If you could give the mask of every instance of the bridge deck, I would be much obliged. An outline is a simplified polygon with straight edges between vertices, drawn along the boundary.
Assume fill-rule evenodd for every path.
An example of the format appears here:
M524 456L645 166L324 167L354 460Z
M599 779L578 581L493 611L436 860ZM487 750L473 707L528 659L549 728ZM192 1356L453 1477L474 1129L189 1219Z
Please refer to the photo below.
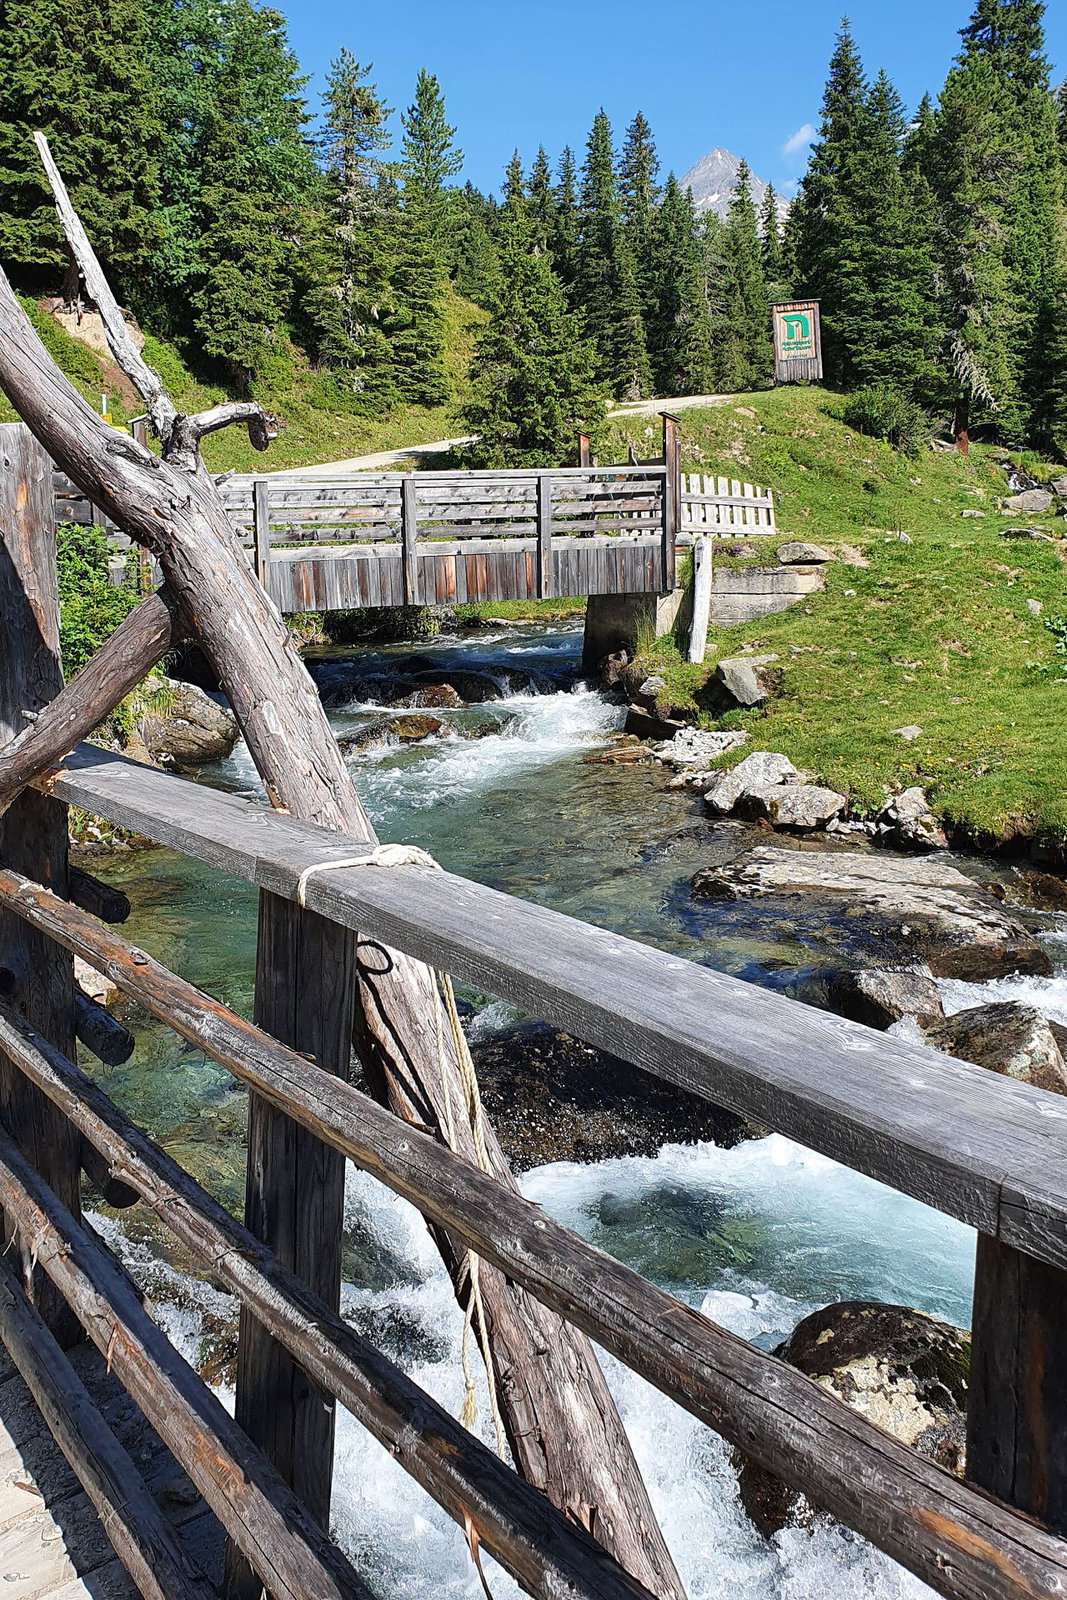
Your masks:
M0 1344L0 1586L5 1600L138 1600L138 1590L114 1552L98 1516L41 1417L28 1388ZM218 1588L221 1579L222 1537L217 1521L117 1381L107 1374L102 1357L91 1347L83 1345L69 1355L73 1365L116 1434L132 1456L187 1553Z

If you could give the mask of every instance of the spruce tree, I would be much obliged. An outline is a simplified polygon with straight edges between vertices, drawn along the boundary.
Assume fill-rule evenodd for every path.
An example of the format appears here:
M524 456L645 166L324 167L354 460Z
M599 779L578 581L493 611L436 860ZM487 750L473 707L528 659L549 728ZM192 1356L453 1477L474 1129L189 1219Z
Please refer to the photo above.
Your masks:
M550 164L542 144L530 172L527 186L528 210L533 227L535 240L539 248L547 248L551 241L555 220L555 201Z
M972 16L960 32L964 42L959 64L966 66L970 61L980 58L987 60L1000 80L1011 85L1015 93L1021 96L1033 89L1048 90L1049 63L1045 55L1044 16L1047 7L1042 0L977 0Z
M573 153L569 147L565 147L560 158L555 196L554 215L550 244L554 268L565 288L570 290L577 274L579 227L579 214L577 194L577 171Z
M344 48L331 66L324 96L324 123L318 142L324 188L325 229L316 229L314 210L306 223L308 238L302 257L307 284L302 297L302 312L310 332L311 353L330 368L337 397L351 409L372 414L386 410L396 399L389 346L383 327L389 301L391 186L385 185L382 157L390 142L385 122L391 113L369 77L369 71Z
M673 173L669 175L656 219L655 259L657 268L655 312L649 323L649 339L656 392L667 396L711 392L715 386L707 273L690 190L682 191Z
M403 137L401 166L406 196L417 202L421 221L428 230L431 244L442 261L447 258L446 226L448 206L446 191L446 181L462 169L463 153L455 144L456 128L447 122L444 97L437 78L425 69L420 69L413 103L402 116Z
M502 285L499 260L493 236L496 230L495 210L484 195L468 182L462 190L454 191L450 222L454 281L457 293L490 310L497 303Z
M652 311L655 299L654 218L660 195L658 184L659 162L650 126L640 110L633 119L626 133L619 167L619 186L623 219L639 285L643 309L646 314Z
M777 196L772 184L768 183L761 208L760 217L761 258L764 280L772 297L778 297L778 292L783 286L783 246Z
M138 308L151 303L150 269L162 240L158 151L162 130L150 62L146 17L139 0L5 0L0 7L0 255L18 286L38 292L59 288L68 270L68 256L50 193L31 134L43 130L88 234L118 294Z
M640 289L623 222L616 180L611 128L605 111L597 113L589 138L580 199L580 229L574 294L586 317L586 324L596 351L596 377L619 398L636 398L650 390L651 377L644 332Z
M479 334L471 374L471 398L463 412L465 424L480 437L470 456L474 465L511 467L557 465L571 457L577 432L597 433L603 417L603 402L593 383L593 350L582 335L580 319L568 307L564 290L553 270L550 254L538 245L535 225L524 206L514 194L505 202L500 220L499 239L503 285L500 302L489 325Z
M730 390L748 390L768 385L773 371L773 351L770 333L770 309L763 273L756 213L751 191L751 175L746 163L741 161L726 221L727 265L725 288L725 312L720 363L722 383Z
M393 310L387 331L392 354L394 383L402 400L430 407L444 404L450 396L444 361L445 349L443 303L447 287L445 273L436 249L430 216L418 191L405 195L403 210L398 220L392 275Z
M824 92L820 129L801 188L800 227L796 237L799 291L820 300L825 373L830 385L847 386L852 382L851 353L843 338L842 317L864 294L863 267L855 218L848 203L855 162L869 132L868 92L863 68L846 19L838 35Z

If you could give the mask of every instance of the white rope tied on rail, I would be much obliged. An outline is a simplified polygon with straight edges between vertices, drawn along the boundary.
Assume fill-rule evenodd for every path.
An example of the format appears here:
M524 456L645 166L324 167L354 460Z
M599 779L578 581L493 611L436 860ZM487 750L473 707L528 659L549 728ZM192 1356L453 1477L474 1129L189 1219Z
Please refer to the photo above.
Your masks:
M464 1096L464 1109L472 1137L477 1165L486 1174L493 1175L484 1133L484 1117L476 1074L458 1011L449 974L428 967L434 1010L438 1058L442 1089L445 1137L450 1150L458 1149L444 1036L444 1016L448 1021ZM505 1432L498 1402L495 1370L479 1279L480 1257L468 1248L459 1264L456 1287L458 1292L469 1282L461 1354L465 1393L461 1417L464 1426L471 1430L478 1412L470 1358L470 1340L476 1317L478 1341L485 1365L498 1454L505 1455ZM301 871L294 894L298 904L306 909L306 890L311 877L321 872L361 867L384 867L419 866L442 871L437 860L419 847L400 844L379 844L367 855L315 863Z

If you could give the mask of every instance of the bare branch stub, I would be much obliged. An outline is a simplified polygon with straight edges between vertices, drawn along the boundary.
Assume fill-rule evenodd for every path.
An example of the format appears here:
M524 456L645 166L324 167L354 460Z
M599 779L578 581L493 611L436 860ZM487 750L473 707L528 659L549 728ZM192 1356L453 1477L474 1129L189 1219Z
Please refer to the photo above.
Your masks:
M200 438L232 424L246 424L250 443L256 450L265 451L277 434L277 419L255 402L227 402L193 415L177 415L164 452L168 460L193 472L198 470Z

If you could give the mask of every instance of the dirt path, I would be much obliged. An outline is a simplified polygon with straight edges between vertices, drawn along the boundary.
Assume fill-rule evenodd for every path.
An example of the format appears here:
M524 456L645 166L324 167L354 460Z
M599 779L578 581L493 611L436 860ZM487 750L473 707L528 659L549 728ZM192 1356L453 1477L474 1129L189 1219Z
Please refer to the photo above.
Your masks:
M279 469L286 476L331 476L369 469L392 467L408 461L417 461L442 454L453 448L474 442L476 436L463 436L419 444L390 451L385 451L297 468ZM738 397L731 395L701 395L664 398L620 404L608 412L609 418L652 417L664 410L674 412L699 407L711 407L723 405Z

